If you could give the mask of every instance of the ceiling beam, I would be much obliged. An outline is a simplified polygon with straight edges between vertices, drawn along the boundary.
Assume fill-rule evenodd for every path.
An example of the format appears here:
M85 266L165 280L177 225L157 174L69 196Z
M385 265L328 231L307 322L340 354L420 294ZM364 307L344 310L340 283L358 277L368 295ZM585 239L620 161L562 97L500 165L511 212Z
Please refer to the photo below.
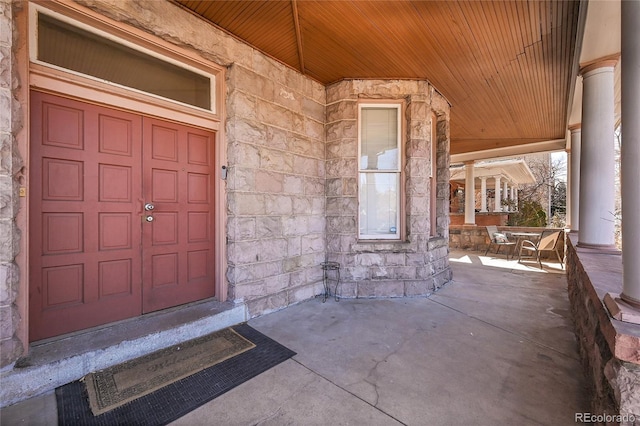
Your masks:
M509 138L495 139L491 138L471 139L459 139L451 138L450 152L452 155L459 154L491 150L509 149L520 146L534 144L551 140L561 139L565 138L566 130L560 135L552 135L547 137L535 138L526 138L522 137L518 138Z
M291 0L292 7L292 11L294 22L296 37L297 47L300 67L300 71L302 74L306 74L303 51L303 45L301 32L299 20L299 15L297 5L297 0Z
M450 155L450 164L458 164L473 160L481 160L531 154L545 152L551 152L564 151L566 148L566 139L556 139L546 141L529 143L522 145L510 146L457 154Z

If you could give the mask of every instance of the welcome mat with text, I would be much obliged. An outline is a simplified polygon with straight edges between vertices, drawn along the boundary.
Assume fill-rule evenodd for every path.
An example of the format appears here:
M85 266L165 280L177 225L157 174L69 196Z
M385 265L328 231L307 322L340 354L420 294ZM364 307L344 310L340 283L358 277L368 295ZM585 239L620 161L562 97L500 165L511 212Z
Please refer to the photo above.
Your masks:
M186 414L196 408L293 356L294 352L274 341L246 324L241 324L200 338L85 376L85 382L76 381L55 389L58 411L58 421L60 425L164 425ZM91 397L95 411L100 414L94 415L89 401Z

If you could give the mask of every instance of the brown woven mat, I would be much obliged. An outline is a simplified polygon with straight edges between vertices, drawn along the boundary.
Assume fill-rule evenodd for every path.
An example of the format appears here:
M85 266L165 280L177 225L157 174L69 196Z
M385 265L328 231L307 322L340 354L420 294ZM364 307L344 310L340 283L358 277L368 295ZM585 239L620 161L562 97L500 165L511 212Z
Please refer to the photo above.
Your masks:
M253 343L241 336L229 327L217 332L167 348L104 370L88 374L84 379L92 412L95 416L104 413L142 396L150 393L166 385L191 375L255 347Z

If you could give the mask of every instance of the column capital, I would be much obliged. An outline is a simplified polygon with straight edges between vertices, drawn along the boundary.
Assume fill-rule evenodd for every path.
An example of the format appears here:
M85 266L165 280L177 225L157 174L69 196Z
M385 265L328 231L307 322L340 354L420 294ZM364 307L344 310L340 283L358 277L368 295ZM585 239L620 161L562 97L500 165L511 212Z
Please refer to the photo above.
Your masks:
M603 57L584 63L580 64L579 75L583 76L588 73L595 70L600 68L609 67L614 68L620 58L621 54L619 53L614 54Z

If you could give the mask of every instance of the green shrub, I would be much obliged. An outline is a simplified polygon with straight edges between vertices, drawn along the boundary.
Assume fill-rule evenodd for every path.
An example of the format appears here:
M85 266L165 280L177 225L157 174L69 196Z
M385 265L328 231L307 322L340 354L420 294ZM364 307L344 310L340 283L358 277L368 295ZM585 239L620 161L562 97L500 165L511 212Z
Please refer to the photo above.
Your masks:
M513 226L538 227L547 227L547 217L546 213L539 202L535 201L523 201L519 203L519 211L509 214L508 225Z

